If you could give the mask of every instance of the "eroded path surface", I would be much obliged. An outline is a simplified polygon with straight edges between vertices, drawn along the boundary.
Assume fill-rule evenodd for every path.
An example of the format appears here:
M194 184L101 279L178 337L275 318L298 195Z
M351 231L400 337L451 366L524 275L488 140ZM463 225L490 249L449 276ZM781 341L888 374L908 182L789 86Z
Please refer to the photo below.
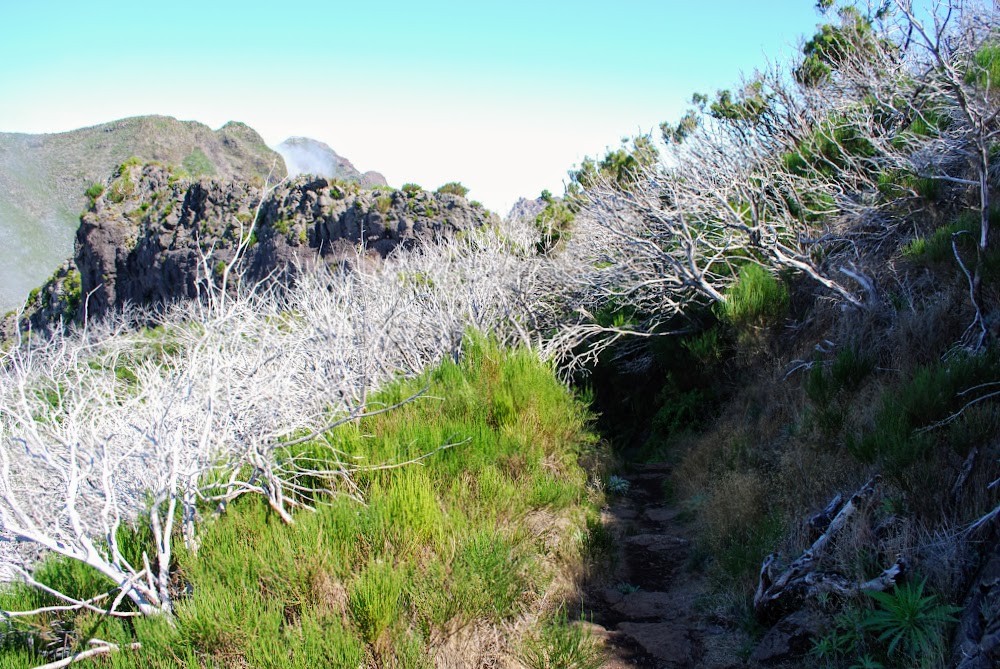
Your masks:
M592 631L603 639L611 658L604 668L647 667L662 669L733 669L744 666L736 654L738 644L728 630L712 622L704 610L708 586L703 574L690 568L691 530L679 516L681 512L676 505L665 502L663 490L669 474L669 465L649 464L627 477L631 485L627 494L618 497L604 513L602 520L615 538L618 555L608 572L585 588L584 611L592 620Z

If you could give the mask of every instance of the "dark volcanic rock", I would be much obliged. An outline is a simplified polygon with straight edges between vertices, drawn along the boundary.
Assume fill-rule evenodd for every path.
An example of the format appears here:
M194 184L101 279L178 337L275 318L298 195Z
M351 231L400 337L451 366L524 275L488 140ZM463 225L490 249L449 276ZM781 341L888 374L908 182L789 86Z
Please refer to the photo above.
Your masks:
M959 669L989 669L1000 665L1000 544L994 544L983 565L975 576L960 617L953 651L953 666Z
M669 669L694 666L697 648L691 637L691 631L686 626L670 622L648 623L623 622L617 628L641 647L643 651L660 662L660 666Z
M134 156L144 161L157 161L182 168L193 177L210 176L221 179L265 179L269 174L276 180L286 175L282 160L251 127L233 121L214 131L204 124L159 116L145 116L125 119L63 133L36 135L0 132L0 256L0 312L22 305L30 290L42 284L58 265L72 254L81 211L90 205L85 191L93 184L105 182L119 165Z
M818 612L802 609L783 618L768 631L752 653L750 660L763 665L773 664L804 656L812 648L813 640L822 635L829 621Z
M240 265L243 281L257 282L267 277L283 280L316 263L340 263L357 260L360 252L375 262L400 248L444 239L457 231L479 227L495 215L456 195L393 191L387 189L363 190L359 184L331 183L324 179L306 175L282 184L266 194L260 186L240 181L202 179L194 182L175 177L166 167L151 165L124 165L109 182L104 192L83 216L77 234L74 272L78 270L77 295L89 295L86 305L60 301L60 315L93 317L128 303L144 305L197 296L198 281L219 280L222 268L233 258L242 238L247 244ZM33 328L44 329L54 322L50 315L43 314L40 301L25 312ZM43 296L57 276L38 292Z

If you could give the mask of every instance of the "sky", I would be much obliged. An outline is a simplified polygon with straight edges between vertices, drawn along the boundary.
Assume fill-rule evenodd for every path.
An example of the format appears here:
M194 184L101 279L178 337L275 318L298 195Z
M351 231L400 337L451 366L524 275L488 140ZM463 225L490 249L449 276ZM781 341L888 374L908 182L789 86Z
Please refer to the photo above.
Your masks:
M154 4L118 1L0 0L0 132L62 132L134 115L161 114L218 127L233 119L251 125L273 146L290 136L306 136L325 142L361 170L380 170L394 187L410 181L431 189L450 181L462 181L473 197L503 215L519 196L535 197L544 189L560 194L569 168L637 133L655 131L661 121L680 118L693 91L710 93L737 85L741 74L789 56L822 19L811 0L603 1L506 0L502 2L268 2L216 0L175 0Z

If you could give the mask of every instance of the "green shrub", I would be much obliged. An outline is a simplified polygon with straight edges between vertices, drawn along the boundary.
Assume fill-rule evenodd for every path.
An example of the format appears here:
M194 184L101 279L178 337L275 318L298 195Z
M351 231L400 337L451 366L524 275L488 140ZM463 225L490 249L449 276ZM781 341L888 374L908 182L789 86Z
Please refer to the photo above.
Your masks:
M874 369L874 361L870 358L858 353L851 349L842 349L830 363L824 364L820 359L814 362L806 378L804 386L807 397L813 405L811 417L815 425L824 437L831 439L840 433L847 415L850 396L855 391Z
M403 192L409 195L413 195L418 193L422 191L422 187L415 183L406 183L400 188Z
M722 319L739 329L772 325L780 320L786 314L789 298L787 288L765 269L755 264L747 264L741 269L738 281L729 288L725 295L725 299L719 306L719 314Z
M863 627L863 621L866 612L852 603L848 603L841 612L834 617L832 626L821 636L814 639L809 655L824 663L824 666L840 666L845 659L863 656L862 652L866 642L866 637ZM863 668L872 666L868 664L861 664ZM880 663L875 665L884 669Z
M718 327L713 327L697 335L684 339L681 344L699 364L711 367L722 360L724 352L724 344Z
M402 604L404 575L391 564L383 562L375 562L368 565L359 575L349 589L348 604L353 620L358 627L362 637L368 643L374 643L391 623L395 621Z
M190 176L187 171L180 168L172 168L170 170L170 175L168 178L168 185L172 186L182 181L184 181L190 178Z
M763 560L775 547L787 530L784 521L779 512L773 512L756 519L748 525L734 530L731 534L719 538L714 550L715 562L714 567L721 573L724 580L737 579L746 579L757 573Z
M464 198L468 195L469 189L465 187L459 182L449 182L438 188L436 192L439 194L449 194L458 196Z
M535 473L530 482L526 498L527 503L534 508L547 508L554 511L561 510L579 499L579 489L576 483L566 480L549 472L543 470Z
M387 214L391 208L393 203L393 198L391 194L378 196L375 200L375 209L383 214Z
M1000 83L1000 44L994 39L980 47L973 57L965 76L966 83L975 84L979 87L985 89L988 85L993 91Z
M829 365L824 365L819 361L813 364L805 386L807 396L814 404L823 404L831 402L839 394L856 390L874 369L875 365L872 359L849 348L845 348L838 353Z
M397 474L385 482L375 479L369 492L370 506L368 518L371 527L364 532L377 546L392 545L397 555L409 551L439 534L444 520L431 479L419 468L410 468Z
M614 557L617 544L615 537L597 515L588 517L586 521L587 531L583 538L583 548L586 555L594 562L606 561Z
M882 194L894 198L906 197L912 192L926 200L933 201L938 200L942 192L943 182L937 179L921 177L913 173L900 170L890 170L879 173L877 177L877 187Z
M925 581L895 586L893 592L865 592L878 603L878 608L864 617L861 625L867 632L877 635L878 642L887 643L887 653L891 657L900 652L910 662L909 666L932 667L942 666L946 640L944 635L945 627L957 621L954 615L962 609L939 602L936 594L924 595Z
M360 184L355 181L347 181L343 179L334 179L329 181L330 194L333 198L338 200L346 198L349 194L356 194L360 192Z
M93 208L97 200L104 192L104 185L100 183L95 183L86 189L85 195L89 200L89 207Z
M495 622L508 618L519 610L523 593L533 588L527 580L526 568L528 563L521 543L503 534L498 528L484 528L469 536L458 549L453 568L453 579L456 585L455 599L461 604L461 614L464 619L469 620L485 617Z
M523 663L532 669L598 669L604 665L604 658L599 643L591 637L583 626L570 621L564 609L560 609L557 613L544 623L537 633L525 639L520 655Z
M67 273L62 286L63 294L63 298L65 302L64 313L68 316L72 316L78 308L82 300L82 285L80 272L76 269L72 269Z
M979 219L977 212L967 212L958 216L951 224L938 228L928 237L917 237L902 248L903 256L910 259L930 263L954 262L953 238L960 253L973 252L978 241ZM990 218L1000 218L995 212Z
M550 196L546 201L545 209L536 216L534 224L540 235L540 239L536 244L536 251L540 254L545 254L556 248L561 241L568 238L576 215L567 201L554 199Z
M129 176L127 172L123 172L119 177L112 182L108 189L108 199L115 203L122 203L128 197L134 194L136 190L136 185Z
M274 222L273 227L276 232L281 235L288 235L291 230L291 226L292 222L288 220L284 219L279 220Z
M973 387L995 380L1000 373L1000 360L994 352L976 356L963 356L919 368L904 382L884 392L872 423L860 434L848 438L847 447L854 456L865 463L882 462L886 467L886 473L894 476L919 459L925 451L935 444L935 436L931 433L917 431L947 417L962 407L972 397L962 397L959 393Z
M687 430L695 429L701 424L708 401L706 391L700 388L694 388L684 391L678 390L674 384L668 382L658 396L656 401L659 408L652 421L653 433L663 440Z
M782 160L786 169L795 176L808 176L818 174L835 179L842 170L851 170L858 159L864 160L875 155L876 150L866 136L866 131L849 113L833 115L822 121L815 131L798 142L795 150L782 155Z

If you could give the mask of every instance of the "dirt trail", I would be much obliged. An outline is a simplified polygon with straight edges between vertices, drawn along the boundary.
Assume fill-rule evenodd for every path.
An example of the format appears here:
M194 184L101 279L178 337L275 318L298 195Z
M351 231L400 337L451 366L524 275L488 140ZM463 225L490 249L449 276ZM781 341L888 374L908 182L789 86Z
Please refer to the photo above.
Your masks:
M604 640L610 659L604 668L651 667L659 669L733 669L744 666L737 656L733 634L707 619L699 607L708 591L705 576L688 568L692 530L677 517L681 512L675 505L664 502L663 488L670 472L669 465L649 464L627 477L631 485L627 494L618 497L604 513L602 520L615 538L618 555L608 573L586 587L583 608L592 621L592 631Z

